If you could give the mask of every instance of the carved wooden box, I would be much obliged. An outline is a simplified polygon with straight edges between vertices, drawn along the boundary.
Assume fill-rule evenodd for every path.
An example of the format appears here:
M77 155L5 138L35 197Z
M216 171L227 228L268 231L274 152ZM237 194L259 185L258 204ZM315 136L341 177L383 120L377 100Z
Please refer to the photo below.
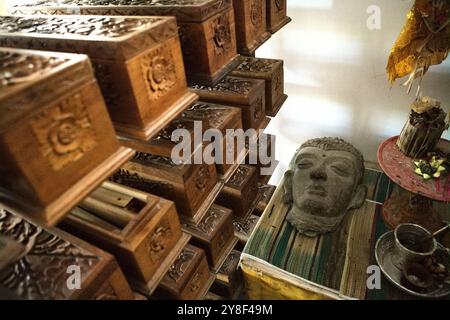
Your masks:
M258 176L255 168L247 165L240 165L234 174L225 185L217 200L218 204L233 210L233 214L237 217L244 219L250 215L256 203L256 199L255 194L257 193L258 183Z
M200 164L202 165L188 164L176 164L166 157L156 156L141 152L137 152L133 160L125 164L122 169L111 178L114 182L147 192L174 201L178 212L181 218L198 223L207 212L207 210L212 202L217 196L223 184L218 181L216 170L214 165Z
M26 254L15 263L0 272L0 284L20 299L33 300L98 299L133 299L132 292L115 260L111 255L59 230L46 231L25 220L6 211L0 209L0 234L5 235L19 242L26 247ZM77 285L77 273L81 278ZM80 289L75 289L78 284Z
M129 136L137 139L146 140L158 131L168 122L198 98L188 91L175 18L169 17L127 17L70 16L12 17L0 17L0 45L5 46L38 49L46 49L88 54L91 59L111 117L119 134Z
M246 150L239 150L234 144L235 140L231 135L227 136L227 129L237 130L242 128L241 110L239 108L203 102L198 102L182 113L181 117L190 121L202 121L203 130L216 129L220 131L223 137L222 144L222 154L221 161L216 162L217 172L228 180L228 176L233 170L234 164L240 162L239 159ZM226 157L228 149L232 158L230 162L228 162ZM227 149L227 144L229 145Z
M243 288L243 281L241 273L238 268L241 254L242 253L236 250L232 250L217 274L214 283L211 288L212 292L229 299L234 300L238 299L240 293Z
M226 77L225 79L215 86L211 87L198 85L191 87L192 91L200 96L200 99L203 101L227 105L241 108L243 128L246 130L251 128L256 129L264 129L270 120L265 115L265 85L263 80L255 79L247 79L235 77Z
M276 32L292 20L287 15L287 0L266 0L267 15L267 28L272 34Z
M266 0L233 0L233 4L236 24L236 34L237 48L239 53L245 55L251 55L253 56L257 48L270 38L271 34L267 31L266 20Z
M234 231L236 236L239 240L239 248L243 248L249 239L250 236L256 226L257 223L260 217L253 214L248 217L249 218L243 219L237 217L233 219Z
M281 107L288 97L284 92L284 79L283 60L267 59L248 57L241 57L241 63L229 75L245 78L260 79L265 80L265 98L266 103L265 108L266 115L275 117Z
M62 221L61 226L67 231L115 255L121 267L134 289L146 295L151 295L167 269L181 251L189 239L189 236L183 234L174 204L170 201L133 189L110 182L106 182L85 199Z
M47 226L55 224L65 213L126 161L133 154L132 150L120 147L87 56L36 51L0 48L0 202L15 212L28 217L39 224Z
M259 199L256 207L253 213L254 214L260 217L268 205L276 189L276 186L265 184L263 184L258 186L258 199Z
M218 270L223 263L228 254L236 244L237 240L234 234L233 219L232 211L226 208L213 204L201 222L197 224L189 223L183 223L183 230L192 235L191 242L194 245L204 250L210 266L212 270Z
M11 13L19 14L34 13L59 14L87 14L141 16L175 16L177 20L186 70L190 82L213 85L220 81L230 70L236 66L238 57L236 43L235 22L232 4L232 0L178 0L154 1L114 0L116 1L67 0L63 3L53 0L38 1L31 1L27 4L14 7L10 9Z
M177 259L169 269L155 292L155 297L158 298L182 300L198 300L203 299L214 281L214 275L211 274L209 270L207 261L203 250L194 246L188 244L181 253Z

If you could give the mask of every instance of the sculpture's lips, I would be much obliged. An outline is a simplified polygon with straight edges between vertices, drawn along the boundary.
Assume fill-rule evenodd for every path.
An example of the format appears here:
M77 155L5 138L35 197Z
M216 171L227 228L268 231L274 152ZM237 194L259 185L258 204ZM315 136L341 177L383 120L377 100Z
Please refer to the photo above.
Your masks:
M327 192L324 187L320 186L310 186L312 187L308 187L307 190L308 194L315 195L319 196L324 197L327 195Z

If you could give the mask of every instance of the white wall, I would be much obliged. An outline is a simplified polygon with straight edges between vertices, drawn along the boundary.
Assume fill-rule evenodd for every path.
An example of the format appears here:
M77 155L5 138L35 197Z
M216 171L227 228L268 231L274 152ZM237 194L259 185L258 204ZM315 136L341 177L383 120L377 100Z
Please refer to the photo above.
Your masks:
M404 23L412 2L401 0L288 0L288 14L293 20L290 24L276 34L256 52L258 57L279 58L285 61L285 88L289 98L277 116L270 124L267 131L277 135L276 154L280 163L271 181L276 184L280 179L297 147L307 139L325 136L339 136L354 144L364 155L367 160L376 161L377 146L386 138L399 134L408 116L409 106L416 96L413 92L408 96L405 88L399 85L404 81L399 81L391 88L386 76L385 67L390 50ZM422 84L423 94L441 100L445 109L450 111L450 58L443 64L431 67ZM369 14L365 12L370 5L378 5L381 9L381 30L369 30L366 25Z

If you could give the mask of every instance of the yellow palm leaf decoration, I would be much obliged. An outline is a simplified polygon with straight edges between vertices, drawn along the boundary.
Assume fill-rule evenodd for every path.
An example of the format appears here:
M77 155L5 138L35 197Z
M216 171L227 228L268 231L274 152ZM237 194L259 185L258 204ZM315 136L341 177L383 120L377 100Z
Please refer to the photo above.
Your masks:
M447 58L450 48L450 0L416 0L413 7L407 16L407 21L392 49L389 58L387 67L388 79L392 84L397 79L409 75L409 79L406 84L411 83L415 78L423 76L431 65L436 65L441 63Z

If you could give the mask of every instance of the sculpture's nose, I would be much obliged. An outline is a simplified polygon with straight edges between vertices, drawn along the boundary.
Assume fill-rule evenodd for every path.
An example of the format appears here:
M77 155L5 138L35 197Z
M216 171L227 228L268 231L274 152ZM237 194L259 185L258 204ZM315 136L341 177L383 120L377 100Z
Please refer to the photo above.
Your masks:
M310 172L310 175L311 179L320 180L327 180L327 176L324 164L322 164Z

